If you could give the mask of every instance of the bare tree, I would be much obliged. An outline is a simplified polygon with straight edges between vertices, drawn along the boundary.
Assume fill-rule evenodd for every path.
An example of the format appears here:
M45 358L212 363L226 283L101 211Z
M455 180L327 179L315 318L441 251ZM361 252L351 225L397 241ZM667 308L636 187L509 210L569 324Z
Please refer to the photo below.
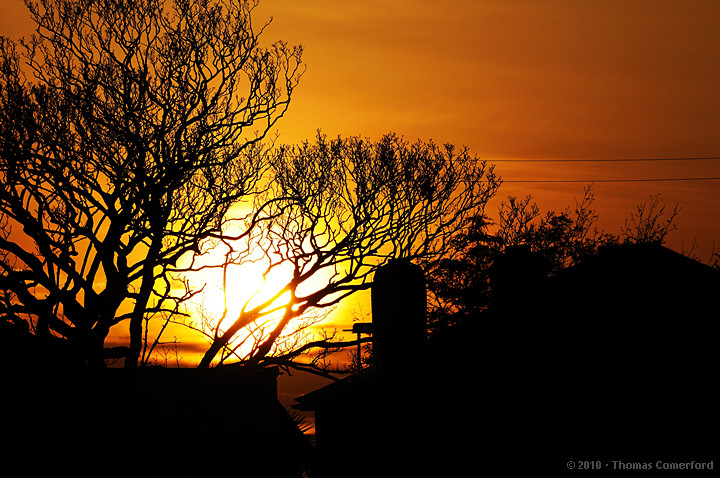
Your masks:
M270 187L265 196L258 196L253 221L261 225L240 239L246 244L238 246L227 239L220 244L227 252L226 264L242 262L250 245L261 248L267 274L284 268L287 280L265 295L265 300L249 302L238 314L218 323L211 344L200 365L205 367L244 330L258 330L259 324L267 323L247 358L247 365L273 361L273 351L284 331L306 313L332 307L352 294L369 288L375 269L393 258L405 258L422 264L442 257L449 252L448 239L473 216L480 213L501 184L492 167L470 155L467 150L420 141L411 144L392 133L375 142L356 137L330 139L319 133L315 141L278 148L272 157ZM322 339L315 346L336 347L337 342ZM289 359L296 358L296 350L281 354ZM313 347L306 344L302 351Z
M621 231L621 236L624 242L629 243L663 243L669 233L677 230L678 226L677 218L680 212L680 208L679 204L675 204L671 210L667 210L665 204L661 202L659 194L650 196L650 198L638 204L636 208L630 215Z
M598 215L593 206L595 197L590 184L584 189L582 197L575 200L575 205L559 212L549 211L543 215L531 196L520 198L509 196L499 207L496 222L484 215L475 217L451 239L451 244L454 254L448 258L434 262L427 272L428 277L430 320L433 327L441 329L478 315L492 305L493 297L492 272L495 261L512 246L523 246L544 264L546 275L551 275L563 269L577 264L603 247L623 243L662 243L668 234L677 228L678 204L669 211L656 194L637 205L618 235L597 228Z
M258 1L194 0L27 0L26 4L38 29L31 39L18 44L4 37L0 41L0 219L4 227L0 240L0 282L6 299L2 314L26 320L40 337L65 341L80 362L102 367L107 355L123 356L130 367L143 360L143 333L149 319L159 314L180 313L180 304L194 294L172 275L181 256L202 253L205 238L221 233L222 221L232 203L256 192L269 158L260 142L285 112L302 72L301 49L279 42L261 47L260 37L267 24L255 28L251 18ZM103 350L110 328L127 323L130 343L116 351Z
M446 258L433 262L427 271L430 321L433 328L441 329L476 315L487 308L492 302L491 273L496 259L512 246L525 246L536 255L543 258L551 272L572 265L593 252L601 245L616 240L613 236L600 231L596 227L597 215L592 206L595 198L589 185L579 200L575 200L575 205L559 212L549 211L543 215L531 196L520 198L510 196L499 205L496 222L484 214L472 218L465 227L456 231L449 243L453 253Z

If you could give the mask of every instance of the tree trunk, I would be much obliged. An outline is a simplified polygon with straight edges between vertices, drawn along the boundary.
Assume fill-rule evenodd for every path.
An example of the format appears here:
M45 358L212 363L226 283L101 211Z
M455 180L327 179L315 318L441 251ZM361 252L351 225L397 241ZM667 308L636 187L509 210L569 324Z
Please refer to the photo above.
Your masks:
M151 296L154 286L154 266L156 265L162 242L162 235L156 235L152 243L144 262L143 269L144 267L141 286L130 321L129 329L130 339L129 349L125 364L125 368L137 368L142 348L142 344L143 320L146 312L146 308Z
M217 353L218 353L225 344L225 341L223 341L219 338L212 342L210 346L203 356L198 366L199 369L209 368L209 367Z

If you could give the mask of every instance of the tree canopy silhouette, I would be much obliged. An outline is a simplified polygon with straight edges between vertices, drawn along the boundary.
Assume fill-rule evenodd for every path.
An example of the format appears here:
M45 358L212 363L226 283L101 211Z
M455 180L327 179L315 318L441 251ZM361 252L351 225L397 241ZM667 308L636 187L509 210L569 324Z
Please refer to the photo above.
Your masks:
M496 303L500 286L495 280L496 267L508 252L523 250L526 255L521 258L527 267L534 267L541 278L553 275L564 269L577 264L596 253L602 247L617 244L636 244L663 243L669 233L677 229L677 219L680 209L678 205L669 210L656 195L640 203L630 214L619 234L608 233L597 227L598 214L593 207L595 197L591 186L587 186L573 206L561 211L548 211L543 215L531 196L521 198L510 196L499 205L496 222L484 214L473 217L451 238L448 255L428 264L427 269L431 328L442 329L473 318ZM515 302L528 291L511 290ZM520 282L519 278L513 287L517 287Z
M324 347L333 346L328 340L287 348L278 348L278 339L291 322L305 313L332 307L350 295L370 287L375 270L393 258L404 258L421 263L439 260L450 252L449 239L474 216L482 213L489 199L495 195L501 183L491 166L470 155L466 149L420 141L409 143L395 134L387 134L376 142L357 137L329 139L319 132L315 141L277 148L272 154L269 187L265 194L258 195L253 220L259 225L238 244L228 241L217 245L226 251L227 260L221 267L250 260L245 253L253 245L261 245L268 273L281 267L288 270L287 280L269 294L267 299L243 308L238 315L216 325L209 335L212 342L200 365L207 366L218 356L222 361L237 350L230 341L244 328L253 333L254 346L247 349L242 359L249 363L290 361L314 345ZM272 313L280 313L281 317L260 327ZM289 294L289 299L277 305L276 299Z
M251 17L258 1L192 0L43 0L25 2L38 29L31 39L18 42L0 38L0 156L0 265L1 313L4 321L26 321L40 339L63 342L78 362L100 367L108 355L123 357L131 368L147 357L147 321L162 314L179 313L179 305L194 293L176 282L172 273L183 254L200 253L205 239L221 232L221 222L232 204L255 191L269 159L261 141L285 112L302 73L302 48L278 42L262 47L260 37L267 25L254 26ZM110 328L127 323L130 343L114 350L104 349Z

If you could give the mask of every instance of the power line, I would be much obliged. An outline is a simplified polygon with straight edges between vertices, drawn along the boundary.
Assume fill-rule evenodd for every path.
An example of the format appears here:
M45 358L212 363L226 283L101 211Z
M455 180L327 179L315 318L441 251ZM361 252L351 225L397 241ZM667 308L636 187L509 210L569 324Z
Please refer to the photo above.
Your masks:
M480 159L491 163L506 162L524 162L528 163L537 162L554 162L558 163L567 162L649 162L672 161L699 161L720 160L720 157L716 157L685 157L663 158L605 158L583 159L486 159Z
M720 156L709 156L705 157L675 157L671 158L667 157L641 158L605 158L583 159L508 159L488 160L488 162L521 162L525 163L542 162L552 162L556 163L571 162L583 162L587 163L600 162L631 162L692 161L711 161L720 160ZM680 178L623 178L607 179L585 180L568 179L548 180L504 180L505 183L610 183L633 182L666 182L689 181L701 181L720 180L720 177L682 177Z
M602 183L625 182L664 182L687 181L697 181L720 180L720 177L688 177L686 178L641 178L637 179L631 178L609 179L583 180L568 179L564 180L503 180L503 183Z
M575 159L507 159L484 160L490 163L510 162L523 163L539 163L543 162L566 163L575 163L582 162L586 163L619 162L654 162L711 161L720 160L720 156L706 156L704 157L671 157L633 158L597 158ZM679 178L627 178L584 180L569 179L547 180L503 180L504 183L609 183L632 182L666 182L689 181L703 181L720 180L720 177L683 177Z

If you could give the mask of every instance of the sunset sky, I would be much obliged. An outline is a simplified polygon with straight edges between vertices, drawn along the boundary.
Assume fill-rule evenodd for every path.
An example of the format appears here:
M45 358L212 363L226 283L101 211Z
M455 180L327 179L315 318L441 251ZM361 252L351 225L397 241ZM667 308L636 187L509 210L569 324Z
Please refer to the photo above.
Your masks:
M418 138L468 146L473 153L490 161L520 159L524 162L497 162L497 171L506 180L497 202L508 195L534 195L542 210L566 208L582 195L583 187L593 181L600 227L616 234L636 205L655 194L670 207L680 202L679 230L671 235L667 244L678 250L689 250L697 240L696 256L708 260L715 241L720 248L720 181L626 182L598 182L617 179L720 177L720 160L623 162L550 162L546 160L719 157L720 149L720 2L709 0L674 1L670 0L478 0L308 1L277 0L262 2L257 18L275 17L265 37L303 44L307 70L281 128L281 141L293 142L312 137L318 127L329 135L357 135L375 138L391 130L411 140ZM584 182L513 182L525 180L579 180ZM497 204L493 204L488 214L495 215Z
M256 24L272 16L274 20L264 37L266 41L280 39L305 46L304 61L308 67L290 109L280 124L281 142L294 142L313 137L318 128L330 135L358 135L375 138L391 130L411 140L418 138L465 145L483 159L590 159L720 157L720 2L713 0L447 0L368 0L361 2L338 0L264 0L255 13ZM601 218L609 230L615 230L637 203L657 192L669 204L681 202L680 231L671 238L673 247L697 238L704 251L720 238L720 181L595 183ZM496 168L505 180L588 180L707 177L720 177L720 160L613 163L501 162ZM500 196L534 194L543 208L564 207L582 193L583 183L505 183ZM0 1L0 32L15 38L32 32L22 0Z
M330 134L376 137L393 130L411 140L419 138L465 145L483 159L594 159L720 157L720 2L713 0L603 0L477 0L311 1L265 0L257 18L274 15L274 21L266 36L304 45L307 70L282 128L282 140L292 142L313 136L317 127ZM697 239L700 253L706 253L715 238L720 246L720 180L687 182L595 183L601 225L614 233L637 203L658 192L667 204L681 204L680 231L671 237L671 245L678 249ZM720 160L674 162L498 163L497 170L505 180L584 180L720 177ZM500 196L534 194L542 208L563 208L582 194L583 183L505 183Z
M594 181L601 227L616 233L636 204L657 193L667 204L681 203L680 230L671 236L668 244L679 251L698 240L697 255L706 260L715 240L720 248L720 180L631 182L603 182L607 180L720 177L720 160L609 162L557 162L549 160L704 158L720 158L720 0L425 0L264 0L254 16L258 24L273 15L274 21L264 34L265 42L280 39L305 46L304 61L308 67L285 118L280 123L280 141L290 143L312 138L318 128L329 135L358 135L375 139L392 130L410 140L420 139L468 146L472 153L490 161L499 160L496 171L506 180L499 196L533 194L543 210L564 208L582 195L583 186ZM0 33L17 38L32 31L22 0L0 1ZM580 182L517 182L513 181L571 180Z

